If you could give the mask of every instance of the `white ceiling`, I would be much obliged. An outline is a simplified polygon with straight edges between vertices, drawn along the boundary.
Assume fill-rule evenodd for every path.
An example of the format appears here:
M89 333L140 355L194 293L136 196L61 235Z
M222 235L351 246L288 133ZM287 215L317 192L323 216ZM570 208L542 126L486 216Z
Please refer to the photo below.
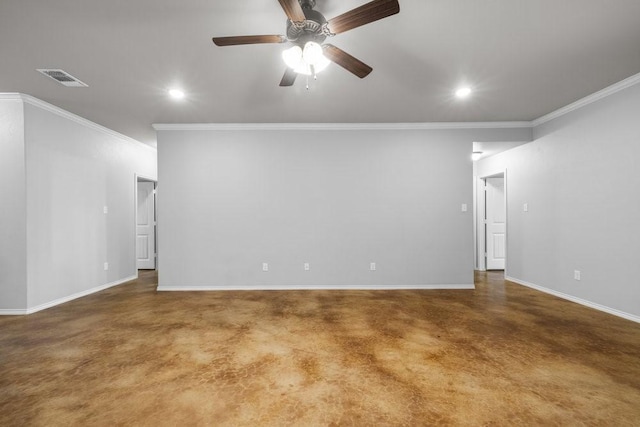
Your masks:
M21 92L38 98L145 143L156 143L152 123L349 123L530 121L623 79L640 72L640 0L399 0L401 13L332 38L331 42L373 67L373 72L363 81L333 64L305 91L303 77L291 88L278 87L285 67L279 55L286 45L215 47L210 38L216 36L285 33L285 15L276 0L0 0L0 92ZM67 88L36 72L36 68L61 68L88 84L89 88ZM317 0L316 9L330 18L367 2L362 0ZM464 101L453 98L453 90L463 83L475 88L474 96ZM188 98L179 103L168 99L165 92L171 86L183 86Z

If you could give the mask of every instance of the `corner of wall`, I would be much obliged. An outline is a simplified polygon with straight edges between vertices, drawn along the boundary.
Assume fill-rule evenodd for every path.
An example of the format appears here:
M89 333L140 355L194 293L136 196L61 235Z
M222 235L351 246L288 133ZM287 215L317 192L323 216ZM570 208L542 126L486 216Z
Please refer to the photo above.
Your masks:
M27 306L26 226L25 163L25 133L24 104L20 94L12 93L1 93L0 98L0 137L3 141L0 145L0 197L3 207L0 211L0 276L0 314L23 314Z

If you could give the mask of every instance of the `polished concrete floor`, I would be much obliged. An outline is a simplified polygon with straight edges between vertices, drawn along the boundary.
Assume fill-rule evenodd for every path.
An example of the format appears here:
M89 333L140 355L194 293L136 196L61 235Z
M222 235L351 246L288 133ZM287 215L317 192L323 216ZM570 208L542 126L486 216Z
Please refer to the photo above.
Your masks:
M0 426L113 425L225 425L229 426L434 425L640 425L640 325L501 280L500 273L477 273L477 290L450 291L300 291L156 293L156 273L142 272L141 279L28 316L0 318Z

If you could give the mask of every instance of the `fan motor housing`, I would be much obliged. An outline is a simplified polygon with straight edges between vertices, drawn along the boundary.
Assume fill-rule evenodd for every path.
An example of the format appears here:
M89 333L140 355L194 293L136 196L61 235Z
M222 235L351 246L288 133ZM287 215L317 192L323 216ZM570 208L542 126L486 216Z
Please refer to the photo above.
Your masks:
M302 9L306 19L300 23L294 23L287 19L286 35L289 41L301 46L310 41L320 44L326 39L323 29L327 21L321 13L310 8L305 8Z

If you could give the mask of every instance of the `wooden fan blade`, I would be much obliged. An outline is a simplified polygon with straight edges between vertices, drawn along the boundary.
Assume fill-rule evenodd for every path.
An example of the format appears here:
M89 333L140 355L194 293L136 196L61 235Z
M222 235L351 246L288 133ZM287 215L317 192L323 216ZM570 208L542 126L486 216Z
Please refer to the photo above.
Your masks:
M218 46L227 46L238 45L255 44L278 43L283 43L287 41L286 37L279 35L258 35L254 36L241 36L219 37L215 37L211 40Z
M397 0L375 0L329 20L328 23L328 28L331 33L338 34L381 19L400 12L399 4Z
M354 57L340 49L330 44L325 44L323 47L325 57L360 78L364 78L372 71L371 67Z
M291 68L287 68L280 83L280 87L292 86L294 83L298 73L297 73Z
M289 19L293 22L301 22L306 20L305 16L301 6L298 0L278 0L281 6Z

